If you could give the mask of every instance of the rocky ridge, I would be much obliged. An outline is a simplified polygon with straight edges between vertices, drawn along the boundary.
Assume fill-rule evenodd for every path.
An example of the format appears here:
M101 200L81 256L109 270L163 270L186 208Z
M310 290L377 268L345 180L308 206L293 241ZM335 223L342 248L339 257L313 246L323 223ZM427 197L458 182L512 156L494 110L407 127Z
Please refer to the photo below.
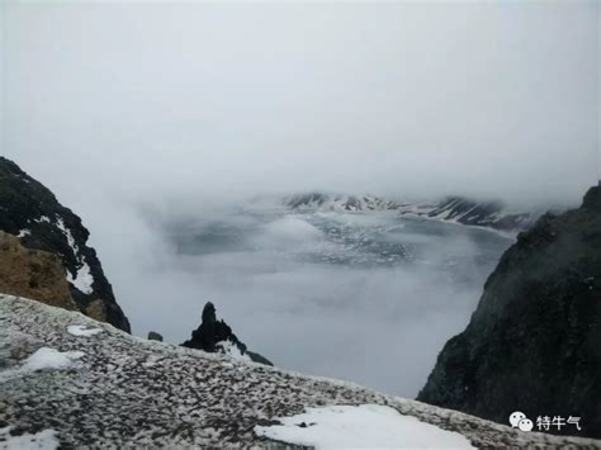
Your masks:
M133 337L105 323L95 321L78 313L11 296L0 295L0 412L0 444L21 439L44 441L56 447L68 448L85 446L96 448L135 446L190 446L242 448L282 448L283 444L256 434L256 427L277 423L277 417L288 417L315 406L373 404L390 406L400 413L463 435L476 447L576 447L601 448L601 442L532 432L524 432L461 413L382 394L346 382L306 376L232 358L226 355L213 354ZM52 367L32 364L32 354L38 355L42 352L54 356Z
M97 319L106 321L123 330L130 332L129 321L117 303L111 286L104 274L101 264L94 249L87 245L89 233L82 223L80 218L69 209L60 204L52 192L23 171L13 162L0 156L0 230L18 237L22 245L28 249L39 250L58 255L65 269L71 296L82 312Z
M449 196L437 202L431 203L402 203L397 210L403 215L413 216L433 220L455 223L468 226L474 226L488 228L508 232L516 232L527 229L544 212L540 210L526 212L513 210L501 201L480 201L458 196Z
M437 201L425 202L394 201L371 195L354 195L332 194L317 192L290 195L283 200L285 206L298 212L317 211L359 212L380 211L395 211L404 216L455 223L463 225L483 227L508 232L516 232L528 228L544 212L540 210L527 212L510 209L503 201L480 201L458 196L449 196Z
M520 410L529 417L582 417L582 435L601 438L601 290L601 185L587 191L581 207L558 215L548 214L542 216L530 230L519 234L516 243L505 252L496 269L487 280L482 297L465 331L449 340L439 355L436 365L417 399L433 404L455 409L503 423L512 411ZM554 432L574 433L574 428L565 426Z

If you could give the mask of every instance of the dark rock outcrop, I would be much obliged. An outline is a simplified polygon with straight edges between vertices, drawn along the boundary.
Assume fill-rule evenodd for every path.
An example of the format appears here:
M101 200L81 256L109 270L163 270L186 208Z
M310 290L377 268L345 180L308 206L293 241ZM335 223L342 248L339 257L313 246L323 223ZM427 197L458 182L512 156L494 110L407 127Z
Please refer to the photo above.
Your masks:
M149 340L153 340L161 342L163 341L163 336L157 332L151 331L148 334L147 339Z
M517 241L502 257L497 268L486 282L482 298L465 331L449 340L438 357L437 363L426 384L418 396L418 400L458 410L506 424L509 414L519 409L534 421L538 416L581 417L582 432L574 426L553 427L548 431L595 437L601 437L601 187L593 187L588 191L580 208L558 215L546 214L539 219L531 230L520 234Z
M125 331L130 332L130 326L128 320L116 301L110 284L106 278L95 250L87 245L89 232L82 224L81 219L69 209L61 205L51 191L21 170L15 163L0 156L0 230L17 236L25 248L36 250L40 250L58 255L65 269L71 294L81 312L99 320L105 321Z
M216 352L229 354L243 358L247 357L252 361L268 365L273 365L271 362L259 354L254 352L248 351L246 345L239 340L228 325L222 320L217 319L215 307L212 302L207 302L202 311L202 323L197 329L193 331L191 339L184 342L181 346L203 350L207 352Z

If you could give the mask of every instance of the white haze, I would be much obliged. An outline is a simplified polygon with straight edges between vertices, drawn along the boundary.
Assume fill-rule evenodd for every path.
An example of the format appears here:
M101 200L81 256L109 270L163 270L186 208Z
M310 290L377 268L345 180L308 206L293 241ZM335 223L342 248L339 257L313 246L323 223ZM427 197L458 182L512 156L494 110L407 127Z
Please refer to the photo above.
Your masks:
M507 2L342 4L200 3L22 3L4 2L4 36L5 152L63 194L86 181L99 190L145 198L241 194L260 191L312 189L358 190L414 195L460 193L514 198L575 200L598 176L597 154L599 59L598 2Z
M204 269L177 254L161 232L163 222L185 216L208 220L223 213L225 204L238 204L258 195L322 189L345 192L369 192L397 198L429 198L458 193L483 198L502 198L519 205L577 204L585 189L599 178L599 143L600 7L596 1L544 2L302 3L37 3L6 1L1 3L1 152L51 189L84 220L119 300L140 335L154 328L175 342L197 325L201 301L211 299L241 338L257 351L280 342L272 357L278 362L294 351L293 342L319 335L325 327L339 328L341 339L365 355L364 342L350 340L341 323L360 323L362 311L331 305L310 328L304 327L315 305L300 311L294 301L302 297L293 278L271 279L261 298L250 298L248 304L233 302L248 290L247 279L231 284L231 291L217 291L211 277L255 260L213 260L213 266ZM430 278L427 270L393 275L385 272L358 275L374 298L382 298L381 311L369 315L371 329L382 342L396 342L381 353L382 367L367 366L359 357L353 368L357 381L413 396L434 362L431 352L464 326L478 299L480 288L453 293L446 308L439 301L446 286ZM336 344L326 348L316 337L288 366L312 365L314 373L341 376L342 367L327 363L336 358ZM314 272L302 266L296 274L313 280L326 291L342 284L352 290L352 278L335 270ZM403 303L400 295L413 292L437 300L417 306ZM401 358L411 362L409 373L396 373L398 367L385 362ZM469 243L454 240L447 244L471 254ZM416 330L415 317L427 317L428 328ZM263 335L250 329L249 319L262 324Z

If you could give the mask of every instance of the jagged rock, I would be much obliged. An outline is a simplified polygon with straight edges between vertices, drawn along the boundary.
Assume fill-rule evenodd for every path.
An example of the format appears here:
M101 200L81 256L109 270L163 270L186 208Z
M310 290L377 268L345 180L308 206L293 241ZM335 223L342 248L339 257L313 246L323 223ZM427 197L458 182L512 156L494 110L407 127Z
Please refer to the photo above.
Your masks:
M65 270L59 257L51 253L39 250L33 250L24 248L17 237L4 232L0 230L0 292L21 296L37 300L41 302L71 310L79 310L78 306L72 298L68 283L65 277Z
M446 430L462 434L478 448L601 448L601 441L520 431L464 414L376 392L351 383L303 375L257 364L251 364L225 356L135 338L104 324L71 312L29 300L0 295L0 359L5 348L13 364L0 372L0 440L9 433L9 439L29 434L37 436L41 442L52 441L57 448L270 448L286 448L283 444L260 436L254 427L274 425L279 417L293 416L313 407L368 404L385 405L403 414ZM31 370L25 363L34 351L40 350L40 345L70 357L72 362L63 366ZM101 330L91 334L71 333L74 325L84 329Z
M580 208L559 215L547 214L541 217L530 231L520 234L515 244L505 252L493 274L487 280L481 300L465 331L449 340L438 357L438 361L418 399L432 404L455 409L504 423L511 412L518 410L533 418L548 416L581 416L582 431L578 432L573 426L561 428L561 432L601 438L601 187L593 187L588 191Z
M94 249L86 245L90 232L81 224L81 219L69 209L61 205L51 191L21 170L15 163L0 156L0 230L17 236L25 248L46 251L59 256L65 269L72 298L84 314L92 314L95 318L104 320L121 329L130 332L129 322L116 301L110 284L106 278Z
M256 362L268 365L273 365L269 360L257 353L248 351L246 345L239 340L233 333L230 327L222 320L217 319L215 307L212 302L207 302L203 308L201 325L197 329L193 331L191 339L184 342L181 346L203 350L207 352L216 352L229 354L235 357L249 359Z
M152 331L149 331L147 339L149 340L153 340L161 342L163 341L163 336L160 334L156 332Z

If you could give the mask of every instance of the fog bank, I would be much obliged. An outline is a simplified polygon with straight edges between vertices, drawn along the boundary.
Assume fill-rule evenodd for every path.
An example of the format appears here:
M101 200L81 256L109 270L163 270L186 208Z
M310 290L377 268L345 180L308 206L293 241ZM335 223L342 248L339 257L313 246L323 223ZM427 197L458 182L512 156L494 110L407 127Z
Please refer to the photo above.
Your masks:
M248 193L321 189L415 196L435 196L453 193L514 199L575 201L598 177L599 83L599 7L597 2L487 2L347 4L193 3L27 3L4 1L4 139L3 154L13 158L71 202L82 203L91 189L116 196L147 200L239 196Z

